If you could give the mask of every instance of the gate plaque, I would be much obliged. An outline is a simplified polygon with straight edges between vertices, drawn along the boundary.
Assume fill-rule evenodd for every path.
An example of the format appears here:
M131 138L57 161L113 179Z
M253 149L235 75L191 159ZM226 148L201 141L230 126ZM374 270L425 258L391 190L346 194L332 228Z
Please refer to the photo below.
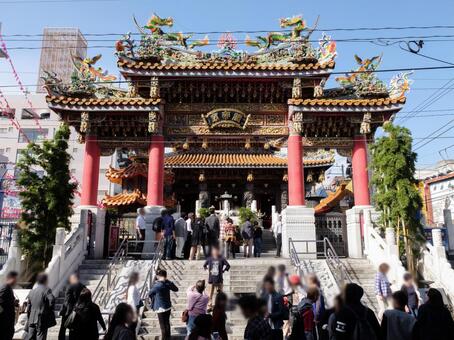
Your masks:
M239 128L244 130L249 122L250 114L247 115L241 111L235 109L223 108L219 108L221 109L216 109L209 112L206 115L202 114L202 118L209 129L218 128Z

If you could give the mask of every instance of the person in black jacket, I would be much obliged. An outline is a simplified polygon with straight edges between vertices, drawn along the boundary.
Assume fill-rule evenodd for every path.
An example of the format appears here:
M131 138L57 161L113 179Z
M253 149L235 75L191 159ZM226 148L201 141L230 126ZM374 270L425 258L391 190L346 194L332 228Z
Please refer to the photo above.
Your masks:
M66 290L65 295L64 302L61 310L59 314L62 318L58 337L59 340L65 340L66 336L66 331L65 324L66 320L73 310L78 301L80 295L83 289L86 288L82 283L80 283L79 277L77 273L70 274L68 281L69 285Z
M104 331L106 330L106 326L98 305L92 302L92 295L89 289L85 288L81 292L77 303L73 310L75 314L70 328L69 339L72 340L77 340L81 339L86 340L99 340L98 323L99 323Z
M14 335L15 313L15 307L19 304L14 295L13 288L17 283L18 273L14 271L7 273L6 279L6 283L0 287L0 340L11 340Z
M129 304L125 303L121 303L117 305L117 306L111 320L106 334L103 340L136 340L136 335L132 328L134 321L134 310Z
M441 293L436 289L430 288L427 293L428 301L419 307L417 321L414 327L414 339L417 340L432 340L430 339L444 340L452 339L454 335L454 321L449 311L444 304Z
M284 319L288 318L288 311L285 306L283 296L277 292L276 293L274 279L271 277L265 277L264 282L264 294L262 295L262 299L266 303L267 309L265 316L265 320L269 323L272 329L272 339L279 340L283 339L283 327Z
M340 310L340 311L335 314L334 326L335 328L334 333L336 340L350 340L353 336L357 322L364 319L366 319L370 333L374 334L376 339L381 339L381 330L377 319L373 311L361 303L361 299L365 291L358 285L354 283L349 283L344 287L343 294L343 298L344 304Z

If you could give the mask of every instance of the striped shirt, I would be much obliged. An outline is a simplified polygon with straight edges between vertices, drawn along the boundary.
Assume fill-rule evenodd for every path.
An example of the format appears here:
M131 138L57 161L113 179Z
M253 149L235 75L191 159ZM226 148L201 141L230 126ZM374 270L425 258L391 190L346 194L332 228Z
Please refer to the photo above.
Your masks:
M388 279L384 273L379 272L376 274L375 281L375 294L380 296L387 297L392 296L391 285Z

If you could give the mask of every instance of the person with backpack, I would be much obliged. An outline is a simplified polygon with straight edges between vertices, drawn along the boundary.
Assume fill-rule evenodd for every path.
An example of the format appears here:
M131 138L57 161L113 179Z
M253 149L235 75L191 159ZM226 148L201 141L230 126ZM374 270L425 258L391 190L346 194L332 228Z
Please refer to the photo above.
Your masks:
M398 291L392 294L392 304L394 309L384 311L384 313L381 325L383 340L411 340L413 330L416 320L413 315L407 313L405 309L408 303L407 295L402 291Z
M163 260L170 260L174 258L174 247L176 238L175 227L175 223L174 219L168 210L165 210L165 213L163 217L163 236L165 240L164 249Z
M291 340L303 339L310 340L316 340L316 329L315 318L314 305L317 300L319 296L319 292L318 288L314 287L310 287L307 291L307 296L301 300L297 307L293 310L294 316L292 329L291 334L289 338Z
M253 244L254 248L253 253L254 253L254 257L261 257L262 250L263 236L263 232L261 227L258 223L257 221L254 222L253 231Z
M152 225L152 229L155 233L156 237L156 239L160 240L163 236L162 231L163 233L163 219L166 214L166 210L164 209L163 208L160 212L160 216L156 217Z
M364 295L364 291L360 286L355 283L348 283L343 290L342 297L344 304L340 309L340 311L335 313L334 331L335 339L338 340L381 340L381 330L377 319L373 311L361 303L361 299Z
M201 217L197 217L191 226L192 228L191 246L189 258L190 261L197 259L197 261L200 257L200 247L204 248L203 249L204 255L205 253L204 243L205 233L204 231L205 227L205 223L203 218Z
M271 277L266 277L264 280L264 294L262 295L262 299L266 304L266 310L265 319L269 324L272 330L272 340L283 340L283 330L284 320L288 319L288 310L285 306L283 296L276 291L274 279Z

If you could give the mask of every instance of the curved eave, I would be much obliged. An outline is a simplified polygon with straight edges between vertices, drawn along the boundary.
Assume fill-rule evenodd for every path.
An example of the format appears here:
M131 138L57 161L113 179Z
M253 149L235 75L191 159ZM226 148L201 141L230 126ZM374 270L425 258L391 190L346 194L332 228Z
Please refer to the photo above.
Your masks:
M130 112L145 111L159 111L160 105L164 102L160 99L155 99L155 100L144 98L75 98L60 96L49 96L46 98L49 108L54 110L77 111L101 111L105 112L114 111L126 111Z
M267 65L228 64L212 65L199 64L191 65L167 64L151 64L140 62L134 63L118 62L118 66L119 70L125 78L132 77L219 77L242 78L273 78L314 77L329 77L334 68L334 62L326 65L313 64L303 65L287 65L283 64Z
M382 98L378 99L355 99L351 100L347 99L338 100L334 99L316 99L294 100L289 100L289 109L293 112L302 112L325 113L347 112L352 113L358 112L359 113L366 111L371 112L396 112L402 109L405 103L406 99L399 99Z

